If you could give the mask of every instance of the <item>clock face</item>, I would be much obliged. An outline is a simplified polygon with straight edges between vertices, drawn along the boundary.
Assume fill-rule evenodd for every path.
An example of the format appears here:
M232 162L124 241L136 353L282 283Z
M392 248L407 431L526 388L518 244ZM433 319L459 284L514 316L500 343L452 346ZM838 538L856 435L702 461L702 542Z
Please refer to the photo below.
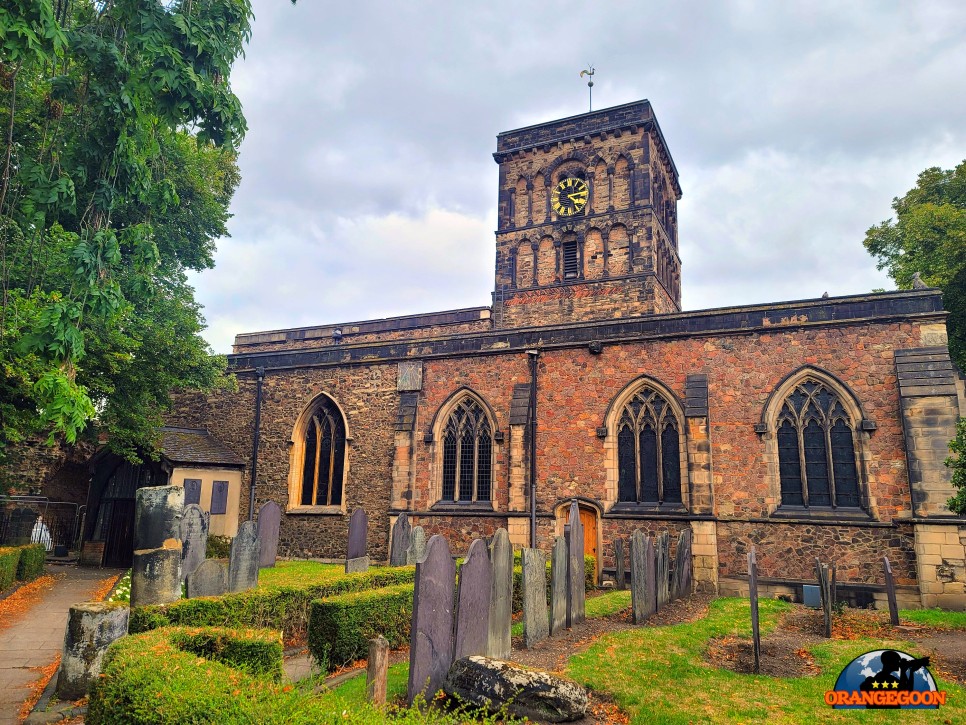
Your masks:
M589 188L584 180L573 177L564 178L554 189L551 198L552 206L557 215L563 217L572 216L583 210L587 203L589 196Z

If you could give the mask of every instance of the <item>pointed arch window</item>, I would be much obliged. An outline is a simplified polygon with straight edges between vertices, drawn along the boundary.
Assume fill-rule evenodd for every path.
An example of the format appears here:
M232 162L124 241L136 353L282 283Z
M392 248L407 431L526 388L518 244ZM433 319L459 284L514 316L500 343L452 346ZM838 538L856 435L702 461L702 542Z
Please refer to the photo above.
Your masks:
M346 429L341 413L332 401L323 397L315 406L307 423L303 440L304 452L299 503L304 506L337 506L342 504L346 441Z
M442 432L442 477L441 498L442 502L490 502L492 494L493 454L493 436L490 421L483 407L473 398L465 397L450 413Z
M862 508L856 459L856 439L854 423L839 396L831 387L817 378L807 377L782 401L776 422L781 500L783 506L814 508Z
M618 423L618 503L666 504L677 507L682 505L680 434L680 424L669 403L661 393L646 385L623 406Z

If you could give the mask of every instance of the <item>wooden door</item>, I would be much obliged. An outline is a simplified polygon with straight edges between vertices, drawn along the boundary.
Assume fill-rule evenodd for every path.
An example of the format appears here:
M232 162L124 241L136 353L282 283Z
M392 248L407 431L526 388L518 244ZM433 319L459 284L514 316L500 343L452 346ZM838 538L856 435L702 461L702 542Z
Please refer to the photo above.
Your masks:
M590 555L595 557L598 582L600 577L601 565L600 558L598 554L598 542L597 519L596 511L586 508L581 507L579 510L580 518L584 533L584 549L585 555Z
M108 567L126 568L130 567L133 559L133 532L135 501L130 499L114 499L105 544L103 566Z

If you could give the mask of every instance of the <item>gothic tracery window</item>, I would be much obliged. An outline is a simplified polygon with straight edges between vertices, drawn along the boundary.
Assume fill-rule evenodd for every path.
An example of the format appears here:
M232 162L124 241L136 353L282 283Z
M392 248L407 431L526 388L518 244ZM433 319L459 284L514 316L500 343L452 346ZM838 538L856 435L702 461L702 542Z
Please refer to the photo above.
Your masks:
M346 429L341 413L331 400L324 397L316 404L305 430L300 503L305 506L326 505L336 506L342 503L344 467L345 463Z
M618 501L681 506L682 502L679 423L667 400L654 388L645 386L624 405L618 423Z
M442 433L442 481L441 500L449 502L488 502L492 498L493 438L490 421L482 406L474 398L466 396L450 413Z
M846 507L857 508L861 507L856 461L854 425L839 396L827 385L816 378L808 377L798 384L782 403L776 421L781 499L783 506L821 507Z

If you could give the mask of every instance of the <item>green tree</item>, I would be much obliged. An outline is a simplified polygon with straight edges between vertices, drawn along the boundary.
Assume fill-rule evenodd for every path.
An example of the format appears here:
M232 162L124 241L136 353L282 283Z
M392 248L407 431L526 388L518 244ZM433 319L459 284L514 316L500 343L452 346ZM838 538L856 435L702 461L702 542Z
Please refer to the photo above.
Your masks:
M0 276L0 460L10 444L39 433L73 442L81 434L107 434L111 448L132 458L140 448L152 453L158 426L173 386L209 387L219 382L224 366L200 336L204 323L185 272L212 267L216 238L227 234L228 205L239 180L234 154L246 128L241 107L229 84L230 65L240 56L250 33L250 0L7 0L0 7Z
M958 424L956 437L950 443L950 450L955 454L946 460L946 465L952 469L951 483L957 491L956 495L948 500L947 504L950 510L961 515L966 515L966 418L961 418Z

